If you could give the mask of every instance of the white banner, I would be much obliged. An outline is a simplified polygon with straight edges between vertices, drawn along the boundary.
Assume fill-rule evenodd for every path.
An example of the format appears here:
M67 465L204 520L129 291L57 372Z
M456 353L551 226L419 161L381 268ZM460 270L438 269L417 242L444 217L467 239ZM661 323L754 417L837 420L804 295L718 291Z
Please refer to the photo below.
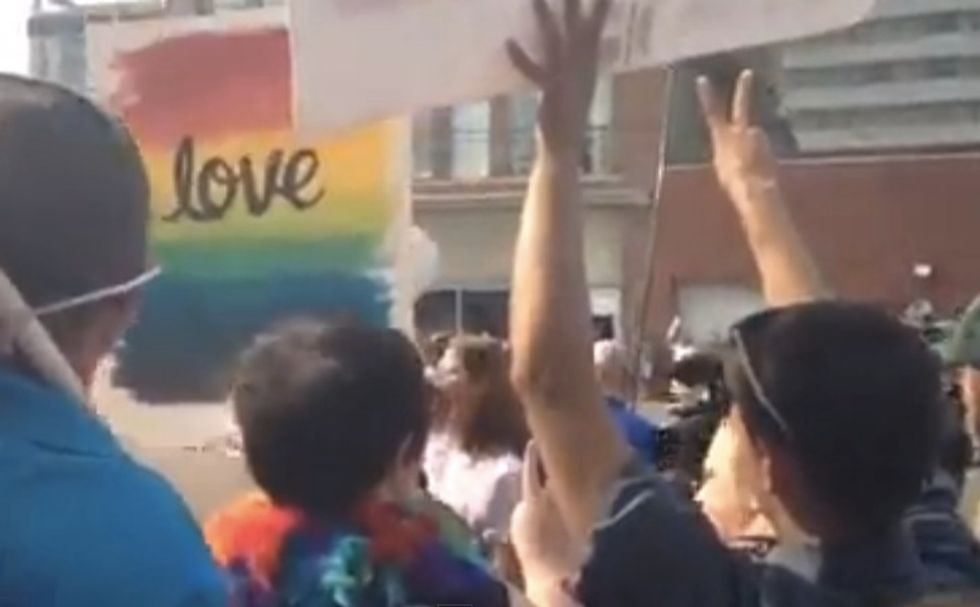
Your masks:
M419 109L487 97L526 86L518 73L510 66L504 45L512 37L534 52L538 46L531 0L291 0L290 11L297 118L302 129L316 132L333 131L378 118L409 113ZM868 16L877 0L616 0L605 36L604 64L616 71L626 71L714 53L799 38L850 26Z

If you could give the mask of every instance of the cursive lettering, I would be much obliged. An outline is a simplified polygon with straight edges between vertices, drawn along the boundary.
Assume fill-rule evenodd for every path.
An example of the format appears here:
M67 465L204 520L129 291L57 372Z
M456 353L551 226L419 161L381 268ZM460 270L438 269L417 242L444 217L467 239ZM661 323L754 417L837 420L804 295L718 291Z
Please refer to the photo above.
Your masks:
M283 150L277 149L266 155L260 171L251 156L243 155L234 162L218 157L207 158L198 168L194 138L185 136L180 142L175 153L172 173L176 200L173 208L162 217L165 222L177 222L185 219L196 222L210 222L222 219L235 205L236 200L241 196L246 211L250 216L259 217L265 215L277 199L289 204L298 211L309 210L321 202L326 193L322 187L313 188L320 174L320 161L314 150L304 148L288 154Z

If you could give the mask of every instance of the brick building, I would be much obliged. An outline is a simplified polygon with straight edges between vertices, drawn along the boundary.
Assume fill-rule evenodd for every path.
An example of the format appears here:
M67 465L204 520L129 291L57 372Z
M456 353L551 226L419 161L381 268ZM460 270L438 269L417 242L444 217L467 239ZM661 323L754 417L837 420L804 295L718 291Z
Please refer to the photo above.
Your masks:
M783 162L787 193L797 221L834 288L845 296L878 302L899 310L916 300L929 300L941 314L950 314L980 289L980 240L973 234L980 226L980 182L976 176L980 135L980 44L980 6L970 0L880 0L871 18L851 29L741 57L741 62L762 68L773 106L760 117L775 140ZM690 165L707 158L703 130L697 119L689 71L681 68L671 98L670 136L654 267L654 292L649 306L650 336L660 336L675 314L683 318L693 339L706 342L719 336L732 318L761 305L750 260L732 217L707 171Z
M781 168L786 196L798 226L835 292L850 298L883 304L898 311L919 298L931 301L940 313L949 314L967 303L980 286L980 154L964 153L954 155L882 157L785 162ZM648 316L650 336L662 335L675 315L681 315L700 340L718 334L733 315L759 304L755 269L732 210L706 167L678 167L667 172L659 218L654 269L654 291Z

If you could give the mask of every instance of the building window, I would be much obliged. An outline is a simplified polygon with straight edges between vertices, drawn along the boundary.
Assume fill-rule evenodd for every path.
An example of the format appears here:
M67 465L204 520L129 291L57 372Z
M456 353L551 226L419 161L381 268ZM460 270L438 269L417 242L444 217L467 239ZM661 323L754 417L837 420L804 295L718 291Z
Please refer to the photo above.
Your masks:
M515 173L523 175L529 173L534 159L535 148L534 139L538 112L539 94L532 92L521 92L510 95L509 101L511 116L511 123L509 152L511 156L511 165Z
M283 0L214 0L214 6L216 10L231 9L256 8L264 6L268 6L281 5L285 3Z
M485 101L454 107L452 115L452 177L458 179L475 179L484 178L489 175L490 157L490 103Z
M429 179L435 177L433 150L432 112L428 111L423 111L412 118L412 150L413 176L420 179Z
M534 156L534 139L538 107L538 94L534 92L519 92L491 101L484 101L423 112L413 119L414 176L420 179L441 178L469 180L486 178L492 176L525 175L530 171ZM586 150L583 155L582 168L588 174L608 174L611 170L612 77L600 79L590 116Z
M55 82L72 89L79 94L88 94L87 54L84 15L80 13L66 11L40 14L33 16L29 25L31 44L31 70L34 77Z
M613 111L613 76L600 77L589 118L587 146L582 162L582 170L588 174L608 174L611 170L611 127ZM537 116L538 94L531 92L515 94L511 98L512 119L511 140L512 165L516 173L525 174L530 171L534 153L534 135Z
M611 171L611 127L613 112L613 79L610 75L599 80L590 114L586 154L583 160L584 170L590 174L606 175Z
M427 335L446 333L485 334L504 339L508 332L509 291L444 290L427 293L418 300L415 307L415 323L420 334Z

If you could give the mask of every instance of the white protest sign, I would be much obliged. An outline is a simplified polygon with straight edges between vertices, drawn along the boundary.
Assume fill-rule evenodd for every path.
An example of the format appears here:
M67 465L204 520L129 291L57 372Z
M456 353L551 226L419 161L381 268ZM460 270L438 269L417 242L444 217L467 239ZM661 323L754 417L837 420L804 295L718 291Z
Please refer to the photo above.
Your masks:
M513 37L533 52L537 49L537 31L531 0L290 0L290 21L297 120L304 129L320 132L341 129L376 118L409 113L419 109L487 97L526 86L507 58L505 42ZM616 71L626 71L703 55L794 39L850 26L868 16L877 0L615 0L604 38L604 64Z

